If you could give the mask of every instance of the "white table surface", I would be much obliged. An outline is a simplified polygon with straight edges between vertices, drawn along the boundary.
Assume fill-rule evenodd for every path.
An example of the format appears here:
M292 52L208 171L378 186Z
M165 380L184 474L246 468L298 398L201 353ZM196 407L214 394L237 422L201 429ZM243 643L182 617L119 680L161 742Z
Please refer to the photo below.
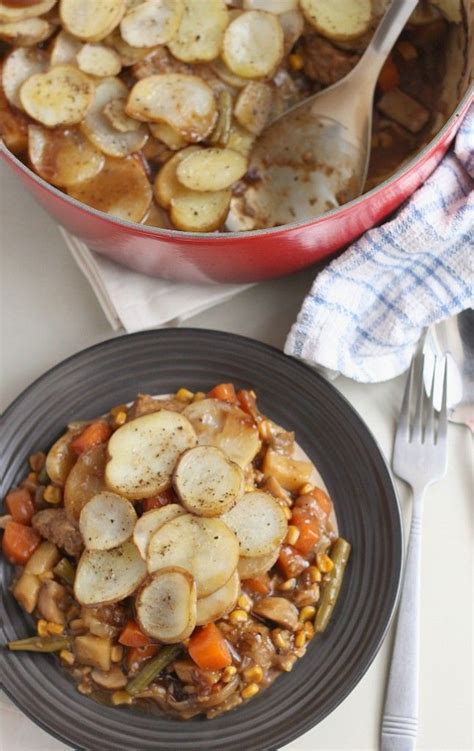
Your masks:
M419 749L450 751L472 748L472 614L469 602L472 590L471 545L473 526L473 505L471 443L467 428L449 426L449 465L447 477L428 492L425 510L421 609L422 621ZM111 337L112 332L90 288L66 250L53 221L42 211L4 166L0 164L1 325L1 358L0 409L4 409L29 383L59 361L81 349ZM240 333L281 347L312 278L311 271L291 278L262 284L219 306L189 319L189 325ZM285 748L289 751L376 749L390 646L389 637L363 679L340 707L314 729ZM390 452L404 381L403 377L383 384L366 386L339 377L335 384L366 420L387 457ZM5 751L57 751L68 748L45 733L17 711L3 695L1 701L1 737ZM405 519L409 511L409 497L405 486L399 485Z

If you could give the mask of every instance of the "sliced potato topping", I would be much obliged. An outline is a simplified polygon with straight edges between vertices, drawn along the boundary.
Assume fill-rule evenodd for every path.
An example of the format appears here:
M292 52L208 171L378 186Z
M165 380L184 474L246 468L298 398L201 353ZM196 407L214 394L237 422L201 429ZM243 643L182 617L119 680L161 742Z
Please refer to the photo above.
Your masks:
M141 163L132 156L119 159L107 157L103 169L93 178L68 188L69 195L91 207L122 219L133 222L140 222L147 213L151 204L152 196L151 187L146 173Z
M54 30L54 26L46 20L41 18L30 18L22 21L12 23L0 24L0 39L10 44L20 46L32 46L42 42L50 36Z
M243 0L243 8L246 10L256 10L265 11L276 14L282 14L294 10L298 7L298 0Z
M83 119L92 103L94 94L94 86L91 80L83 73L71 65L62 65L52 68L49 72L35 74L23 83L20 90L20 100L25 110L32 118L49 127L55 127L59 125L68 125L80 123Z
M235 122L231 127L227 144L227 147L239 152L247 158L250 154L255 140L255 136Z
M122 97L120 97L107 102L103 109L103 114L113 128L117 131L124 133L140 130L142 126L142 124L128 116L125 111L126 99Z
M80 529L86 548L90 550L107 550L117 547L128 540L132 535L137 518L134 507L128 500L110 492L101 492L89 500L81 511L79 523Z
M117 602L131 595L139 586L146 576L146 565L134 543L130 542L125 543L111 550L86 550L82 555L77 568L74 586L74 594L77 601L83 605L94 605Z
M184 415L164 409L158 412L142 416L127 423L114 432L108 443L109 461L106 468L106 480L109 487L116 492L132 499L140 499L150 497L169 487L173 470L180 455L187 449L195 445L196 437L193 427Z
M216 59L220 54L224 32L229 22L229 14L224 0L208 0L204 3L200 0L184 0L184 12L177 32L168 44L170 50L175 57L186 62L204 62Z
M228 85L236 89L242 88L248 83L248 79L238 76L229 69L221 58L218 58L211 64L211 68L220 79Z
M33 75L45 72L48 67L48 57L44 51L36 49L25 49L21 48L12 51L6 58L3 64L2 73L2 84L5 95L10 103L19 109L23 109L19 94L22 84Z
M172 39L179 26L183 13L183 0L145 0L127 12L121 22L120 27L122 38L130 45L139 48L165 44Z
M188 142L179 132L166 123L150 123L149 128L153 136L164 143L168 148L174 151L185 148L187 146Z
M245 494L235 505L232 509L223 515L223 520L235 533L239 541L240 549L240 556L249 557L261 556L272 553L283 541L287 532L287 520L282 508L272 496L262 491L256 491Z
M178 566L190 572L196 581L198 597L204 597L216 591L228 581L237 567L239 552L239 544L235 535L228 526L219 519L196 517L189 513L174 519L163 526L152 536L148 546L148 570L152 572L171 566Z
M33 18L45 14L53 8L57 0L41 0L38 2L0 2L0 23L13 23L22 21L26 19Z
M126 42L122 37L120 33L120 29L117 28L104 40L115 49L121 57L122 65L126 67L134 65L144 59L148 55L149 55L154 48L143 48L133 47Z
M211 232L219 229L225 221L230 206L231 190L224 190L209 192L198 192L183 188L171 199L171 219L176 228L191 232Z
M347 0L300 0L300 5L306 19L320 34L331 40L338 41L349 41L363 35L369 29L372 18L372 9L371 0L360 0L348 3Z
M166 569L158 571L147 579L137 596L136 605L138 621L143 632L163 643L178 643L189 637L196 626L196 586L192 577L188 571L175 567L171 567Z
M241 14L229 25L224 35L223 50L223 59L232 72L245 78L260 78L270 75L276 68L283 57L284 45L283 31L277 16L261 11L249 11Z
M239 577L243 580L260 576L269 571L279 557L280 548L278 547L272 552L264 555L251 557L245 557L241 556L239 559L238 568Z
M236 570L225 585L206 597L199 598L197 601L197 610L196 625L202 625L212 622L225 615L233 609L239 596L240 588L240 579Z
M303 14L298 10L291 10L280 15L279 20L283 30L284 42L284 54L289 54L297 41L303 33L305 24Z
M181 150L165 163L156 176L154 187L154 193L157 203L164 208L170 208L173 197L177 195L182 191L182 187L177 178L176 174L179 163L189 155L200 148L196 146L192 146Z
M141 149L148 138L148 132L146 126L141 124L135 130L119 131L110 123L110 119L105 114L105 107L114 100L126 98L127 88L120 79L113 77L101 79L96 85L93 102L81 126L82 131L92 143L106 155L114 157L124 157Z
M180 183L191 190L200 191L219 191L229 187L236 181L243 177L247 170L247 160L239 153L230 149L210 148L192 153L178 164L176 174Z
M27 135L28 121L25 115L17 109L13 109L10 105L1 87L0 88L0 137L4 142L7 148L15 154L21 154L26 150L28 141Z
M77 129L60 130L56 129L52 130L38 125L30 125L28 132L28 146L30 160L36 172L48 182L59 187L68 187L92 178L100 172L105 162L103 154L99 151Z
M76 56L80 51L83 45L81 41L74 37L63 29L54 39L50 48L50 63L51 67L63 64L76 63Z
M170 220L166 211L159 206L153 201L151 204L149 211L145 217L142 221L143 224L153 227L160 228L172 229L172 226Z
M232 508L238 498L242 495L244 487L244 477L242 469L228 458L219 448L207 446L193 448L185 452L178 461L174 472L173 483L181 501L188 511L197 515L209 517L218 516Z
M156 508L144 513L138 520L135 525L133 533L133 539L143 558L146 559L148 546L150 540L153 534L166 523L177 517L186 513L184 509L178 504L169 504L161 508Z
M198 141L210 134L217 118L217 108L212 90L199 76L179 74L163 74L146 77L142 79L135 84L130 93L127 105L127 112L131 117L148 122L165 122L179 132L190 141Z
M125 4L124 0L86 0L60 0L60 13L62 24L67 31L80 39L93 42L103 40L119 24L125 12Z
M234 106L234 114L239 123L250 132L257 135L263 130L269 118L272 106L272 102L274 95L274 89L268 84L262 82L252 81L245 86L241 91Z
M99 77L114 76L121 72L122 65L119 53L103 44L97 43L86 43L77 54L76 58L78 66L84 72Z

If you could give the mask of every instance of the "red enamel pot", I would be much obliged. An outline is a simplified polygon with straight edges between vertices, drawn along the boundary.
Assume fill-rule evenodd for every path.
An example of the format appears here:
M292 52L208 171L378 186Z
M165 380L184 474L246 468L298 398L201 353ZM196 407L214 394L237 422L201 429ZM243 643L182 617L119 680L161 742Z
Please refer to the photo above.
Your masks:
M306 268L329 257L388 216L422 184L439 163L453 139L461 121L474 97L472 82L474 63L473 7L466 3L465 26L453 28L448 51L448 68L442 87L440 108L451 114L444 126L425 147L382 184L355 200L312 221L270 229L237 234L231 233L195 234L149 227L123 221L88 207L48 184L3 147L0 152L7 163L20 177L27 188L58 223L87 243L89 247L117 262L144 273L172 280L198 282L238 282L259 281L286 275Z

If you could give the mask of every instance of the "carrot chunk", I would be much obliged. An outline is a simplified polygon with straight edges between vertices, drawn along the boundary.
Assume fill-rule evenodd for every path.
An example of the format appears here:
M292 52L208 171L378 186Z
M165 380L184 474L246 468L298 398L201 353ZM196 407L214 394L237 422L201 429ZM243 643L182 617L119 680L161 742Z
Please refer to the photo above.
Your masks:
M118 640L122 645L130 647L140 647L149 645L151 642L150 638L142 632L136 620L132 619L128 621L120 635Z
M191 637L188 646L188 650L189 654L195 663L203 670L218 670L230 666L232 662L230 653L224 638L220 630L213 622L203 627L197 629Z
M234 385L231 383L223 383L216 386L208 392L208 397L217 399L233 403L237 403L237 398Z
M266 595L270 590L269 580L268 575L264 574L264 575L257 577L246 579L243 582L244 586L250 591L256 594L261 594Z
M158 652L159 646L155 644L150 644L137 647L132 647L128 649L126 661L128 670L129 672L137 670L143 662L155 656Z
M102 443L105 443L109 438L112 432L110 427L105 421L96 421L87 426L78 437L72 441L71 445L76 454L80 454Z
M144 500L143 503L143 508L145 512L156 508L160 508L170 503L176 503L177 499L176 495L173 489L171 488L155 496Z
M378 89L383 92L388 92L398 87L400 83L400 75L397 67L392 57L389 55L381 70L377 83Z
M299 536L293 546L298 552L304 555L308 555L313 549L320 537L320 525L318 520L311 514L300 508L294 508L292 516L291 523L299 529Z
M2 549L5 556L11 563L24 566L41 542L41 537L38 531L32 527L21 524L15 521L9 521L5 528L2 543Z
M19 488L9 492L5 499L5 503L7 511L12 517L14 521L22 524L29 525L35 512L35 508L29 490L25 488Z

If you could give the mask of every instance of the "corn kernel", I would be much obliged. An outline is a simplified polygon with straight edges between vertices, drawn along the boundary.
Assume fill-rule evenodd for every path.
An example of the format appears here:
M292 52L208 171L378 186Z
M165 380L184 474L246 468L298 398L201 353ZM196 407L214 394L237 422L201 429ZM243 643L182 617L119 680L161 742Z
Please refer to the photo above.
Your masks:
M39 619L37 623L37 632L38 636L43 637L44 637L48 636L47 621L43 619Z
M313 623L310 621L306 621L304 624L304 632L306 636L307 641L308 640L312 639L315 633L315 629Z
M299 616L300 621L304 622L305 621L310 621L314 619L316 611L314 607L312 606L306 606L301 609Z
M60 658L66 665L71 666L74 664L75 658L73 653L68 650L65 650L65 649L60 651L59 656Z
M52 485L48 485L45 490L43 496L44 500L48 503L55 505L59 504L62 499L62 493L61 489Z
M296 53L291 53L288 58L289 65L292 71L297 72L303 69L304 65L304 59L300 54Z
M110 413L112 417L114 417L121 412L127 412L127 405L125 404L119 404L121 405L117 405L110 410Z
M286 657L284 660L281 661L280 665L282 669L286 672L290 672L292 669L296 661L297 657L294 655Z
M324 553L319 553L317 556L317 565L321 572L326 573L330 572L334 568L334 564L330 557Z
M224 669L221 679L223 683L229 683L237 673L237 668L234 666L229 666Z
M255 683L251 683L245 687L241 692L241 697L244 699L248 699L256 695L259 691L259 686Z
M245 491L246 493L250 492L254 492L255 490L255 486L252 484L249 483L245 485Z
M115 706L123 704L129 704L133 701L133 697L124 690L117 690L112 695L112 702Z
M274 646L280 649L284 650L289 648L289 642L279 630L274 630L271 635Z
M315 566L310 566L308 569L308 575L309 573L311 583L317 583L321 581L322 577L320 570Z
M314 492L314 485L310 483L306 483L300 487L298 493L300 495L305 495L310 494L313 490Z
M397 43L396 48L401 55L405 61L410 61L416 59L418 54L415 46L410 42L406 40L402 40Z
M291 519L292 515L292 513L289 507L288 506L284 506L286 507L283 507L283 511L287 520L289 521Z
M290 591L295 588L296 584L296 578L290 578L278 585L278 590L283 591Z
M253 603L251 599L248 595L244 594L242 594L238 599L237 603L239 607L247 612L251 610Z
M265 419L259 423L259 434L261 439L266 442L270 441L272 437L272 432L271 425L270 421Z
M194 396L194 393L185 388L180 388L176 393L176 399L179 401L186 402L192 400Z
M285 542L290 545L294 545L297 542L300 535L300 530L294 525L289 525L288 528L286 537Z
M306 636L304 631L301 631L296 634L295 639L295 645L297 648L301 648L305 645L306 641Z
M230 613L229 618L230 622L234 625L241 623L246 622L248 618L248 615L246 611L242 609L236 609Z
M90 694L92 690L90 685L89 684L84 682L85 683L80 683L77 687L77 689L81 694L86 695Z
M253 666L248 668L243 671L244 679L249 683L260 683L263 679L263 672L262 668L258 665Z
M62 635L64 632L64 626L60 624L52 622L48 622L46 627L49 635Z
M111 649L111 660L113 663L117 663L121 661L123 654L123 647L120 645L114 645Z
M127 417L127 413L124 411L120 411L115 415L113 420L114 426L119 427L126 423Z
M194 395L193 401L195 402L204 400L206 398L206 394L203 392L196 392Z

